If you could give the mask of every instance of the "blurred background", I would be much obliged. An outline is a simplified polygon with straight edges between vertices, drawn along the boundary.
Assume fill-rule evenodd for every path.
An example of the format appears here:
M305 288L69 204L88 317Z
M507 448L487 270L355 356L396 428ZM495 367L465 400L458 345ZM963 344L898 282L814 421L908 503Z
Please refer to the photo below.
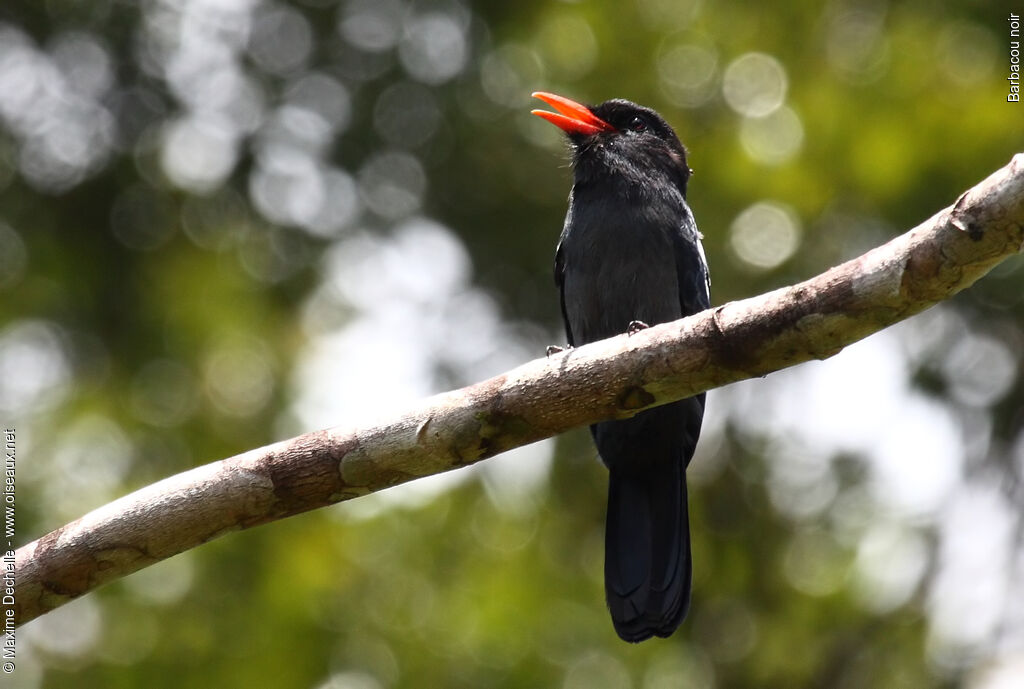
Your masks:
M805 279L893 237L937 212L1024 147L1024 109L1008 102L1009 6L996 3L781 2L766 8L697 0L537 1L273 0L5 0L0 11L0 420L18 431L18 544L167 475L303 432L384 414L412 399L482 379L542 355L545 345L563 341L551 265L571 179L561 132L529 114L531 90L549 90L590 103L621 96L659 109L690 148L690 201L705 237L716 305ZM690 471L695 586L691 615L674 638L630 646L617 640L605 610L602 581L605 473L584 429L442 476L218 540L117 582L18 630L16 687L249 687L376 689L407 687L715 688L720 687L956 687L1002 689L1024 685L1024 260L1013 258L949 302L849 348L835 358L711 392L702 443Z

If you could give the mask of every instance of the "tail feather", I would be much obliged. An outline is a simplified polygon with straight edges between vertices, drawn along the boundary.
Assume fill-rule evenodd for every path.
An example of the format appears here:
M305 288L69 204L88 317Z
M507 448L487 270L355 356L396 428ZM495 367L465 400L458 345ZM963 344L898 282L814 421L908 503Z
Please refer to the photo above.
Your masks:
M591 428L600 454L610 471L605 550L605 584L607 601L616 631L625 641L638 642L654 636L666 637L672 634L686 616L689 609L692 573L685 472L696 446L704 410L704 394L644 412L630 419L597 424Z
M689 605L692 576L685 483L681 461L669 466L667 472L631 472L611 470L606 535L605 583L607 602L616 631L625 641L638 642L654 636L666 637L672 634L686 615Z

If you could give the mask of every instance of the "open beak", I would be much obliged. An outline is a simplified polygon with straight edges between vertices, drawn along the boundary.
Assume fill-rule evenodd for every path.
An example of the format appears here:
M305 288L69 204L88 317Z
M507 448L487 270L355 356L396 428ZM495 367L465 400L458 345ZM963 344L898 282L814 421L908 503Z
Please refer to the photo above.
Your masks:
M533 92L531 96L541 100L553 107L557 112L535 109L530 112L554 124L569 134L593 135L603 131L614 131L614 127L596 116L585 106L567 98L546 92Z

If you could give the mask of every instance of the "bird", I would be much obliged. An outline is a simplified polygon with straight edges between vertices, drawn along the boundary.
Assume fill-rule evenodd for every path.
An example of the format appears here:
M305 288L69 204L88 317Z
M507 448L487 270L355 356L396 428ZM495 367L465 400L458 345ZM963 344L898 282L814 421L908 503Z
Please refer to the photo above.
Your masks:
M710 277L700 234L686 198L690 175L686 150L672 127L654 110L620 98L589 106L545 91L531 94L556 110L535 109L531 112L563 129L570 143L573 179L567 212L555 255L554 270L568 344L573 347L692 315L710 307ZM639 412L631 418L599 422L589 427L600 457L609 472L604 571L606 600L616 633L627 643L673 635L689 611L692 577L686 473L698 441L705 408L705 393L695 396Z

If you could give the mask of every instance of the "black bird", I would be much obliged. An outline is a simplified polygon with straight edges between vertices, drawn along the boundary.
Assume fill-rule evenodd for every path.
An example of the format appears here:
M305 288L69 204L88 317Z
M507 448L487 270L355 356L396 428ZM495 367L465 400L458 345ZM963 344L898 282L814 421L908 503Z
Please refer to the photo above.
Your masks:
M574 177L566 218L555 256L555 274L569 346L580 345L697 313L710 306L708 270L697 227L685 197L690 174L685 149L671 127L654 111L619 98L589 107L552 93L533 93L559 112L531 111L565 130L572 145ZM590 426L600 457L610 471L605 546L605 585L607 602L617 634L626 641L637 642L656 636L667 637L674 632L688 612L692 575L685 473L697 443L705 406L703 394L639 413L630 419L605 422Z

